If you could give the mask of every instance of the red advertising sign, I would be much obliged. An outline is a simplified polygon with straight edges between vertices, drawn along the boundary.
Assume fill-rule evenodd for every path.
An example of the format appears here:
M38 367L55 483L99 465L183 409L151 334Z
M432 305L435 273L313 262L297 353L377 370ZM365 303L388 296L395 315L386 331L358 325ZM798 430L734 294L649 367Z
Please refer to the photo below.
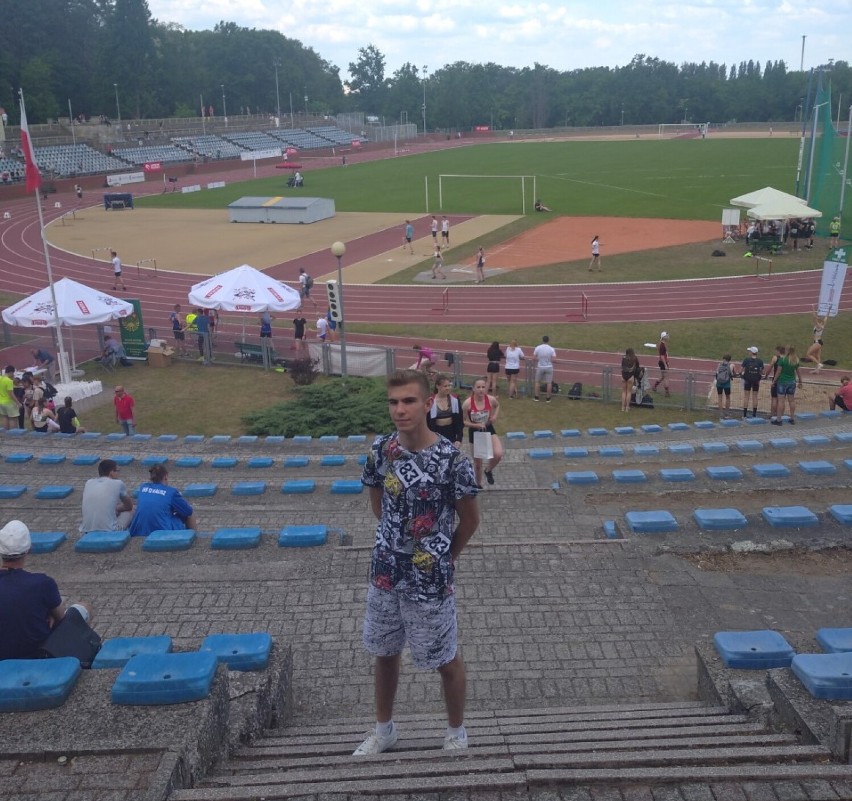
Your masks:
M161 170L162 166L160 162L148 162L143 164L143 170L146 172L156 172Z
M490 126L483 125L479 125L474 127L474 131L479 132L486 132L490 131Z
M360 148L362 144L360 140L356 139L355 138L352 142L352 147L355 148Z
M285 151L286 155L289 156L297 154L299 152L297 148L293 147L288 147Z
M205 296L205 298L210 298L223 288L221 284L214 286L210 291L209 290Z
M79 300L75 302L82 314L86 315L91 314L84 300Z

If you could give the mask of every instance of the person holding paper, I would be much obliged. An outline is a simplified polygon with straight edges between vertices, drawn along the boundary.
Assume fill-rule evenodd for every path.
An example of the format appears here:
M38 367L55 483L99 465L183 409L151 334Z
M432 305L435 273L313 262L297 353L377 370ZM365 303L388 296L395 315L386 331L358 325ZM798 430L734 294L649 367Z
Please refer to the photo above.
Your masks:
M483 472L489 485L495 484L493 470L503 457L503 447L493 425L499 415L500 407L498 398L486 392L486 378L480 378L475 381L472 394L463 402L462 409L466 426L469 430L469 440L472 446L475 473L477 483L481 488Z

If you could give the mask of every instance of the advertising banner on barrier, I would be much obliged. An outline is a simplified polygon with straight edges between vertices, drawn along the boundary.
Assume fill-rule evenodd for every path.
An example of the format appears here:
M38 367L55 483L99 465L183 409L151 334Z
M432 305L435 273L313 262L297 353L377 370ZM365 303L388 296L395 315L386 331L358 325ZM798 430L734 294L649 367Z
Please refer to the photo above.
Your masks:
M252 151L242 151L239 158L243 161L254 161L281 157L282 153L281 147L275 149Z
M138 183L146 181L144 172L135 172L133 173L127 173L112 175L108 175L106 178L106 182L108 186L119 186L130 183Z
M817 310L818 315L836 317L839 311L839 303L845 280L847 269L847 253L846 248L835 248L829 255L824 264Z
M140 301L136 299L129 299L126 301L133 305L133 311L130 315L119 320L122 344L128 357L132 359L146 359L147 345L145 341L145 334Z
M162 167L161 162L148 162L143 165L143 170L146 172L156 172L161 171Z

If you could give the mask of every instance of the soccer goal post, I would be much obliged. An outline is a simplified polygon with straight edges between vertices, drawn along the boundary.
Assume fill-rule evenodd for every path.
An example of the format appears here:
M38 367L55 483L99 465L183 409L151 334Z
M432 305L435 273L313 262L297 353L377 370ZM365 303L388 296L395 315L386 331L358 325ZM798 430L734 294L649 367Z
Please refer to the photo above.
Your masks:
M706 135L709 124L683 123L676 123L672 124L659 124L658 133L659 138L700 138Z
M475 209L483 207L481 198L486 197L494 198L497 193L505 199L503 203L505 213L517 213L518 207L524 216L537 197L537 176L521 175L485 175L441 174L439 178L439 209L444 210L445 197L450 198L458 204L463 203L466 208ZM531 201L528 205L527 198L531 189ZM459 188L464 181L464 189ZM499 182L503 183L502 190Z

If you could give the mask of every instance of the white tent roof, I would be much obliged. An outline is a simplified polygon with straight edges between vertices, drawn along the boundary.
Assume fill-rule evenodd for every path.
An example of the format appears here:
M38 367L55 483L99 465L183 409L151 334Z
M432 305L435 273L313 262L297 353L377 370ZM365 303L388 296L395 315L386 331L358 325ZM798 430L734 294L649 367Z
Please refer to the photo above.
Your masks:
M56 302L56 315L49 286L41 290L2 311L3 320L10 325L41 328L54 327L58 315L60 325L78 326L93 323L102 323L129 316L134 312L132 304L81 284L68 278L63 278L54 283Z
M204 308L213 308L224 311L249 313L267 311L286 311L299 308L301 304L301 298L298 291L266 275L262 272L248 265L242 265L194 285L188 293L189 303Z
M769 187L763 188L740 196L730 200L730 203L735 206L750 208L768 203L773 203L781 201L788 202L797 202L804 205L807 202L794 195Z
M805 219L822 217L822 212L809 207L801 202L783 201L767 203L747 209L748 218L759 220L777 220L796 219L800 218Z

